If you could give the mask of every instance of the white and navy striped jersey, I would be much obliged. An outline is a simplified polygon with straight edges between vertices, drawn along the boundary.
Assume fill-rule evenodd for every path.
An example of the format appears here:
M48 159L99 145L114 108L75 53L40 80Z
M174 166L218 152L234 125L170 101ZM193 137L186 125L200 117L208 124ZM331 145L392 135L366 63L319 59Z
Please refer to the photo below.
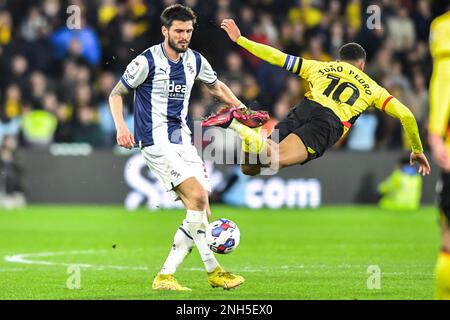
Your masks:
M187 124L189 98L195 80L199 80L209 85L214 84L217 80L217 76L208 61L196 51L189 49L182 54L178 62L171 61L165 52L163 43L151 47L135 58L127 67L121 79L122 83L130 90L134 89L134 136L140 147L166 143L185 144L191 144L191 132Z

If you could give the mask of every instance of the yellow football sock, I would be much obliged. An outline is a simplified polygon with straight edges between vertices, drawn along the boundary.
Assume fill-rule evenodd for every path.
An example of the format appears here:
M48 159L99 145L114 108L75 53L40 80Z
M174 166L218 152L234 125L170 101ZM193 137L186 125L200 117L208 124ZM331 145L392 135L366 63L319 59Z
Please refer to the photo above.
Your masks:
M250 153L249 146L243 139L242 144L242 151L244 151L246 153Z
M435 299L440 300L450 300L450 253L442 251L439 256L437 261L436 268L436 288Z
M244 152L251 153L259 154L265 147L266 143L265 139L261 135L261 127L251 128L241 123L235 119L233 119L229 127L239 134L239 135L242 140L242 147Z
M255 133L253 129L243 124L237 120L235 119L234 118L229 126L230 129L232 129L239 134L240 138L244 141L249 137L257 138Z

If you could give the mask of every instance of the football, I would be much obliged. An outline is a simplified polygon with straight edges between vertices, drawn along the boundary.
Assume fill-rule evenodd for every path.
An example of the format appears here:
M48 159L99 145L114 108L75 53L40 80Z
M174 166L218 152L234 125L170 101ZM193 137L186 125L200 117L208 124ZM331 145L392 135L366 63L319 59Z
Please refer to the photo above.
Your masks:
M208 245L213 252L220 254L226 254L231 252L235 250L239 244L240 240L240 231L237 225L231 220L222 218L214 221L209 224L206 229L206 240Z

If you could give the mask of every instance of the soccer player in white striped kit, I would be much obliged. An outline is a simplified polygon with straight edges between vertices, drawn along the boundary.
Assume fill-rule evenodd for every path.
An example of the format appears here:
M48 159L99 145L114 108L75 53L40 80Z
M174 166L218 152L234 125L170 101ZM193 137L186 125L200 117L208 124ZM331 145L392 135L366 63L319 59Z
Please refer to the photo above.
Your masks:
M127 67L122 77L110 94L109 103L117 131L117 142L120 146L130 149L137 144L140 148L148 166L168 192L173 193L175 199L180 199L187 210L186 217L175 234L173 246L160 272L153 281L153 289L187 291L191 289L181 285L173 276L176 270L195 245L198 249L208 274L208 282L212 287L234 288L244 283L244 278L224 271L207 245L205 238L205 228L211 214L208 201L208 194L211 190L210 184L203 163L191 141L191 132L187 124L189 98L196 79L205 84L212 95L231 107L245 108L228 87L220 81L208 61L199 53L188 48L196 19L195 13L189 8L178 4L166 8L161 15L164 42L150 47L134 59ZM123 95L134 90L134 136L128 129L123 118Z

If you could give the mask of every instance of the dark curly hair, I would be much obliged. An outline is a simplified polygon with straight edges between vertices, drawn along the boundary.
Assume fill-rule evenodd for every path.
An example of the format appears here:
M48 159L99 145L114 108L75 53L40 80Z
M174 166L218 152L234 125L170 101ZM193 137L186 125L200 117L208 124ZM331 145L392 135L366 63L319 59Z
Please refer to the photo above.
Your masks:
M364 48L360 45L357 43L352 42L344 45L339 49L339 59L345 61L356 61L362 59L362 60L366 60L366 52Z
M186 21L193 21L193 25L195 25L197 17L193 10L190 8L179 4L175 4L168 7L162 12L161 17L161 24L167 28L169 28L175 20Z

